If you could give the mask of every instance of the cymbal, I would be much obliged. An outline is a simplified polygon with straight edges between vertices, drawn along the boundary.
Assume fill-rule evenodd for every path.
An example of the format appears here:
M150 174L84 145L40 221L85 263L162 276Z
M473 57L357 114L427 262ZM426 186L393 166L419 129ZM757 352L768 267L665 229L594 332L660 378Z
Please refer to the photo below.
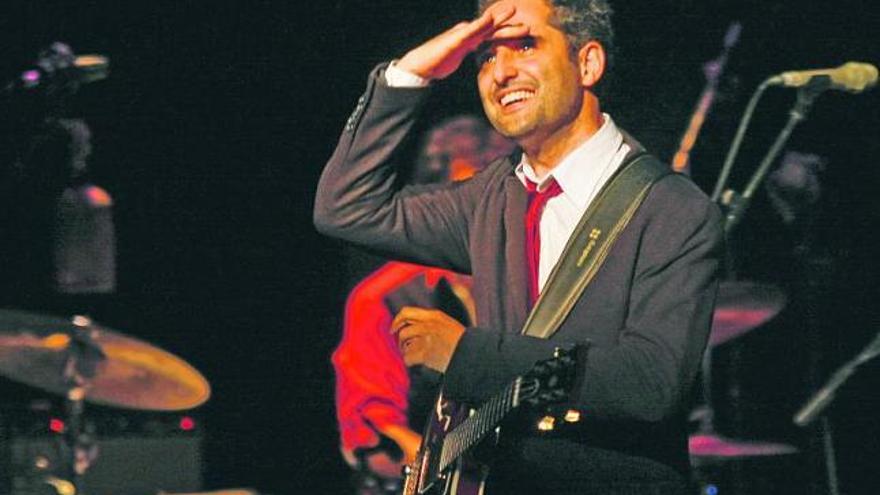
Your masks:
M57 317L12 310L0 310L0 375L25 384L54 393L67 396L78 383L81 387L84 400L93 403L131 409L170 411L190 409L204 403L210 397L210 387L206 379L195 369L177 356L144 342L93 323L87 317L77 316L69 320Z
M745 458L794 454L798 452L797 448L788 444L730 439L718 435L706 434L698 434L689 436L689 453L692 458L708 460L740 459Z
M764 324L778 314L786 304L787 299L782 290L772 285L745 281L722 281L720 285L714 314L709 342L709 346L718 346Z

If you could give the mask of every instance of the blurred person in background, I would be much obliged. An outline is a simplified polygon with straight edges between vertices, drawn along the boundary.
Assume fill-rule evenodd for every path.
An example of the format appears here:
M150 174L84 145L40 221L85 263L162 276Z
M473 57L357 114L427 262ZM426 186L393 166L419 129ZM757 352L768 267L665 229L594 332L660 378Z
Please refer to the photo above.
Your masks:
M342 455L355 474L356 494L361 495L396 494L400 492L402 466L414 459L421 441L421 433L439 387L440 373L423 366L406 367L390 327L393 315L406 306L430 307L445 311L467 327L476 324L469 277L446 270L391 260L362 280L347 297L342 340L332 356L336 377L336 402ZM410 178L411 184L426 185L466 180L496 158L513 152L513 144L493 130L484 120L471 115L460 115L444 120L426 133Z

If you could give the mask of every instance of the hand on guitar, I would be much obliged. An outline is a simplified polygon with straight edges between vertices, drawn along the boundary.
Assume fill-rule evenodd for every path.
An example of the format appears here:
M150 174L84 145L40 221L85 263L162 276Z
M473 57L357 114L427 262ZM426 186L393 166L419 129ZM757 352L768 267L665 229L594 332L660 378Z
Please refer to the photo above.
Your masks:
M406 306L395 317L391 325L391 332L397 336L399 347L403 356L404 363L408 366L423 365L442 373L446 371L454 351L466 328L462 324L442 311L410 306Z
M371 475L384 479L393 479L400 478L404 466L415 460L422 438L420 434L403 425L390 424L379 428L379 433L385 438L377 445L360 454L343 449L343 456L348 464L354 469L364 469ZM402 453L402 457L397 456L392 441ZM387 444L387 448L382 448L383 443Z
M416 457L422 438L420 434L407 427L399 425L388 425L380 430L385 435L393 440L403 453L403 458L398 461L394 461L388 458L394 465L389 466L391 472L387 475L383 472L378 470L385 466L379 466L378 459L375 466L373 462L368 461L370 469L380 475L391 477L400 477L403 466L413 461Z

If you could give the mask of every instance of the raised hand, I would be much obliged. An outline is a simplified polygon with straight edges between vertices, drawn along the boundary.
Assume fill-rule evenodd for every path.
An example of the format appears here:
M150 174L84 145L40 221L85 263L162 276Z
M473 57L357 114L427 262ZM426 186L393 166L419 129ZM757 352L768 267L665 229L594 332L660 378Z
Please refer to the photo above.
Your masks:
M479 17L471 21L462 22L410 51L397 62L397 67L429 80L444 79L457 70L466 56L485 41L498 37L514 37L527 35L528 31L526 26L505 23L511 19L515 12L515 6L504 4L497 4L490 7Z
M456 320L442 311L410 306L401 309L392 322L390 331L397 336L399 346L405 365L410 366L421 364L440 372L445 372L454 351L465 330L464 326Z

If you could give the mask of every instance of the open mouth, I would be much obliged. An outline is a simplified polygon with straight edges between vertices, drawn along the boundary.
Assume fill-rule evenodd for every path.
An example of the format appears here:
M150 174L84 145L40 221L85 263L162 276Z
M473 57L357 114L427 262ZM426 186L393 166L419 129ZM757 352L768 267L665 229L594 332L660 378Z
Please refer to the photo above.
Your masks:
M509 108L517 104L529 100L536 94L530 90L516 90L504 94L500 97L499 102L503 108Z

